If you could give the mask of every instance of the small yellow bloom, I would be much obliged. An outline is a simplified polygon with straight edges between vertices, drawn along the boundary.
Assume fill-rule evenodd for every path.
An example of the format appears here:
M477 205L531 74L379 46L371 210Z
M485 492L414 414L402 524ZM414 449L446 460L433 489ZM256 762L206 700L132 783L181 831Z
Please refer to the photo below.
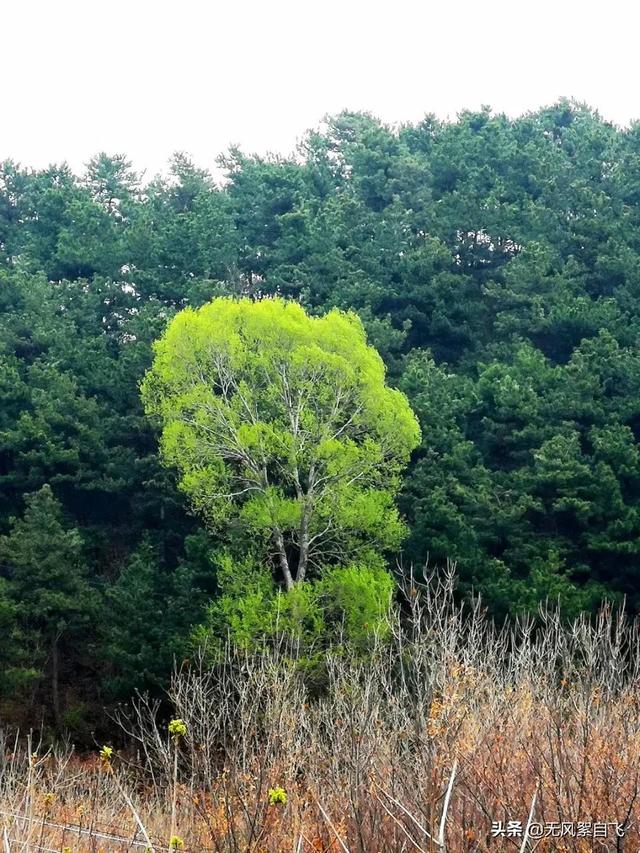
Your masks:
M184 847L184 843L183 839L176 835L173 835L170 840L170 846L169 844L171 850L176 850L180 849Z
M169 733L174 739L177 742L178 739L185 736L187 732L187 727L183 720L178 718L170 721L168 728Z
M270 788L268 792L269 802L272 805L280 804L284 805L287 801L287 795L285 790L282 787L278 786L274 788Z

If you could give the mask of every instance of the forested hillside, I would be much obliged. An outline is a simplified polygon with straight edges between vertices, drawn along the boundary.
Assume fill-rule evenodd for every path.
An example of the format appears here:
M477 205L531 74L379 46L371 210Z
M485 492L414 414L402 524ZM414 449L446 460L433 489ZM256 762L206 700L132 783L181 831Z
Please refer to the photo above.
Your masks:
M152 344L181 307L202 305L218 295L281 296L300 301L311 315L335 307L356 310L386 364L389 383L406 392L423 434L401 487L400 508L410 529L401 554L403 565L456 561L463 595L478 590L493 613L500 617L560 596L567 614L595 607L605 595L640 605L640 126L619 130L582 105L563 103L514 120L488 111L463 114L452 124L431 118L393 129L365 114L343 113L307 135L292 158L259 158L233 149L221 162L226 178L218 183L181 154L174 157L167 177L144 183L122 156L97 155L80 176L61 165L38 171L7 161L0 170L0 689L13 719L31 719L44 695L52 695L55 721L82 736L90 729L92 708L165 684L175 656L189 655L192 635L217 593L216 554L223 534L208 534L178 491L174 474L158 461L158 427L144 415L139 386L152 361Z

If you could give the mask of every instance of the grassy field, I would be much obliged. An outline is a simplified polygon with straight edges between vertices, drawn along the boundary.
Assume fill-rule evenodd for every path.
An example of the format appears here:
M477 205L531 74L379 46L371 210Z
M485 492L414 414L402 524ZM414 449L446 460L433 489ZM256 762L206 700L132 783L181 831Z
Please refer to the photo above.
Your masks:
M596 619L566 625L550 610L541 615L540 623L511 624L499 630L484 617L480 606L468 613L454 605L451 579L407 588L408 612L390 621L389 634L360 656L331 650L312 666L296 662L296 649L284 643L258 653L227 649L214 666L203 658L182 665L171 686L172 713L180 721L171 734L158 704L142 698L113 721L124 747L80 757L62 745L49 750L29 739L6 733L2 746L0 827L4 827L4 850L105 851L144 850L300 852L305 851L439 851L530 850L573 851L640 849L638 786L640 770L640 671L637 625L605 608Z

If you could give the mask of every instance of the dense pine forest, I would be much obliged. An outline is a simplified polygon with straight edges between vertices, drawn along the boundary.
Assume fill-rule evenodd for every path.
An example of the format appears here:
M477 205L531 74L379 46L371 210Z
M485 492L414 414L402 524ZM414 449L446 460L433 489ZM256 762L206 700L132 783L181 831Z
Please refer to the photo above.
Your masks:
M368 114L342 113L306 135L292 157L257 157L233 149L220 160L222 177L215 179L182 154L174 155L166 176L149 181L134 173L125 155L97 154L79 176L63 164L38 171L11 161L0 165L0 690L3 718L24 726L41 720L86 741L102 710L130 697L136 689L158 694L168 683L174 661L188 658L202 635L229 631L230 598L252 587L250 564L234 579L222 556L237 533L213 528L194 512L158 451L159 424L145 414L139 388L153 360L153 345L180 309L200 306L219 296L284 297L318 316L335 307L356 312L386 365L388 384L404 392L419 420L421 436L402 481L397 504L408 528L403 543L384 552L389 567L402 575L415 566L456 564L460 599L478 594L496 619L536 610L540 602L559 600L566 616L595 610L605 598L640 609L640 125L621 131L581 104L563 102L513 120L484 109L445 123L429 115L420 123L390 128Z

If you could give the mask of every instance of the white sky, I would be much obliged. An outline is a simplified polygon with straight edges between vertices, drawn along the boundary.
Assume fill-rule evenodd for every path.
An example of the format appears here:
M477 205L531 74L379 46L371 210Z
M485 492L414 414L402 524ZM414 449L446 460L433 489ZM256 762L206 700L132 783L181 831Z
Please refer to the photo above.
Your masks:
M186 150L200 167L214 168L216 156L235 142L248 152L291 151L304 130L317 125L324 115L344 109L367 110L390 122L418 120L427 112L453 118L459 110L487 104L513 115L551 103L563 95L585 101L619 125L640 117L637 46L640 5L633 0L535 0L394 0L390 2L347 0L179 0L0 0L0 157L39 167L66 159L77 171L96 152L125 153L149 177L163 168L172 151Z

